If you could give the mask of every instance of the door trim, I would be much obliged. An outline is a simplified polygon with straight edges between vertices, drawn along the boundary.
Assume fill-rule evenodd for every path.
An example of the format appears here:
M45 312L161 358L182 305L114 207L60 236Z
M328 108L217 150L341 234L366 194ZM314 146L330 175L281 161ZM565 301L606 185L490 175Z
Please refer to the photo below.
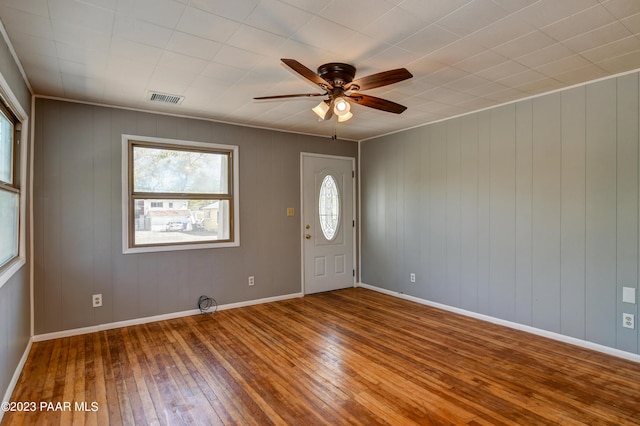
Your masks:
M304 206L304 157L310 157L343 160L351 160L353 177L352 180L352 218L350 218L353 222L352 231L353 235L352 242L352 250L354 274L353 275L353 287L356 287L357 268L360 267L356 257L357 251L356 228L357 206L356 202L357 198L356 187L356 157L329 155L305 152L301 152L300 155L300 229L299 237L300 241L301 283L301 293L306 296L305 281L305 260L304 237L305 230L304 219L305 215Z

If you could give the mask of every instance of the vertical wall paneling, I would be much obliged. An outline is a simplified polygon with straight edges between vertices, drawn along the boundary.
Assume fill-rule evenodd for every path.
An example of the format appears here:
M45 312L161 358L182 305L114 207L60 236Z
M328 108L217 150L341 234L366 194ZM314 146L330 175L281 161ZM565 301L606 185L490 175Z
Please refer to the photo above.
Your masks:
M461 172L461 137L460 120L451 120L446 122L447 126L446 179L447 184L446 205L446 233L447 237L446 254L446 275L447 291L445 302L450 305L459 307L461 300L461 232L460 228L461 212L460 208L461 198L460 176Z
M499 318L515 321L515 185L516 181L515 176L516 147L515 142L515 105L511 104L492 110L491 119L491 146L490 207L491 211L490 220L490 292L489 296L490 304L490 315Z
M562 92L562 155L561 254L561 332L566 335L582 339L585 339L585 236L585 162L586 148L585 141L586 117L585 113L586 99L584 86Z
M33 204L35 229L41 229L41 232L33 232L35 257L37 260L34 264L34 291L35 329L46 325L62 328L62 315L54 315L62 303L62 293L60 250L47 245L49 240L61 241L61 229L60 224L62 212L61 197L61 153L62 129L60 123L60 116L61 112L50 105L38 105L36 110L39 126L36 130L36 143L33 151L39 154L34 155L34 170L40 170L39 174L34 174L34 200ZM48 143L38 143L45 134L48 139ZM45 277L47 282L46 287L44 283ZM44 320L49 315L49 321Z
M622 328L622 313L640 314L637 304L622 303L622 287L638 287L640 256L640 72L556 92L361 143L362 205L362 282L453 306L634 353L640 353L638 316L635 329ZM418 281L413 287L397 280L407 280L414 262L413 250L420 251ZM397 277L384 274L392 258L401 272ZM394 243L401 240L403 251L399 258ZM403 205L395 208L390 197ZM378 228L393 225L383 232Z
M424 127L412 130L417 136L420 146L420 151L419 160L421 164L421 170L418 191L418 195L420 199L420 213L417 224L413 225L417 228L420 239L419 243L420 251L420 267L418 271L417 281L415 287L411 290L416 296L427 298L428 296L427 289L431 274L430 261L431 235L430 231L431 213L430 209L431 203L430 172L431 146L428 129Z
M556 332L560 332L560 229L561 175L560 171L561 163L561 124L560 93L533 99L533 217L533 243L532 247L533 283L532 323L535 327Z
M431 299L444 304L447 296L446 278L447 252L447 205L446 201L447 193L447 164L446 160L447 146L447 128L446 123L438 123L430 128L431 151L430 162L430 196L431 200L430 211L430 280L429 287Z
M635 353L638 349L638 325L634 330L620 327L623 312L638 315L637 304L622 303L622 291L623 287L637 288L638 278L638 194L639 190L638 179L638 163L639 93L638 74L631 74L617 79L617 256L616 324L617 336L617 348Z
M92 220L93 236L93 255L95 259L100 259L100 262L94 262L92 294L102 294L104 300L113 301L113 289L111 284L113 280L112 254L111 249L113 242L111 227L113 220L111 207L113 203L111 187L112 183L113 158L112 153L113 148L111 130L111 110L95 108L92 112L92 123L93 133L91 141L93 153L93 177L92 202L94 215ZM107 323L112 321L112 311L104 309L93 309L93 320L98 323Z
M586 86L586 278L586 338L591 341L608 346L614 347L616 338L616 235L616 96L616 80L611 79Z
M479 229L478 242L478 312L484 314L490 314L490 284L491 280L490 271L491 254L490 250L491 246L491 154L491 111L484 111L479 113L478 166L478 225Z
M50 241L52 248L60 251L62 293L62 304L70 304L77 308L73 310L67 308L61 312L63 328L70 329L91 326L93 319L93 310L91 302L92 291L94 286L93 223L95 209L92 202L94 197L93 188L93 123L91 109L81 105L76 105L62 111L61 120L68 123L77 120L87 125L64 126L61 142L61 168L60 175L61 193L60 240ZM83 238L75 238L74 235L83 235Z
M515 119L516 133L516 139L515 214L515 309L516 321L523 324L531 325L532 321L532 196L533 175L532 177L533 157L532 130L532 101L525 101L516 104L516 115Z
M112 298L111 302L116 309L112 309L114 321L121 321L138 317L139 295L136 283L138 279L138 254L123 256L121 243L122 223L122 206L121 202L122 194L121 152L121 134L138 134L136 114L131 114L126 111L114 109L112 113L111 124L111 154L112 174L111 197L112 201L111 214L111 225L114 242L111 247L113 268L112 277ZM60 328L52 327L37 328L37 333L42 333L60 330ZM61 109L58 105L52 102L40 101L49 105L53 108ZM109 300L103 298L103 306L108 307Z
M478 219L478 172L479 168L478 159L478 118L476 114L464 116L460 120L460 236L461 240L460 255L460 284L461 290L459 307L473 311L477 310L478 298L478 238L479 234Z
M403 157L403 185L404 191L403 204L403 217L399 224L403 229L403 244L399 283L403 283L404 292L411 294L419 282L424 282L426 277L419 269L421 252L420 247L420 229L419 225L421 221L421 196L420 191L422 158L414 153L421 151L422 142L418 132L410 132L406 141L407 149L396 148ZM410 283L410 273L416 273L416 283Z

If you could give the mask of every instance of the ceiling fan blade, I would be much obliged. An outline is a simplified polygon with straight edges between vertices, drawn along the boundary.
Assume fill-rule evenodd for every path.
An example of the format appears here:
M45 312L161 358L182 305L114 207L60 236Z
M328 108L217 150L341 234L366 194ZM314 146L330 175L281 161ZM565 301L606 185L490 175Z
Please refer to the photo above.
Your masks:
M357 79L345 86L345 90L366 90L384 86L396 83L414 77L406 68L401 68L378 73L372 75Z
M405 111L408 108L404 106L391 101L371 96L358 93L355 93L348 96L347 99L360 105L361 105L391 113L399 114Z
M311 93L307 94L299 94L281 95L271 96L255 97L252 99L256 100L277 99L291 98L300 97L311 97L324 96L328 94L326 93L321 94L319 93Z
M329 90L333 89L333 86L327 81L322 78L317 74L302 64L297 61L293 59L280 59L284 63L294 71L302 76L308 80L318 85L324 89Z

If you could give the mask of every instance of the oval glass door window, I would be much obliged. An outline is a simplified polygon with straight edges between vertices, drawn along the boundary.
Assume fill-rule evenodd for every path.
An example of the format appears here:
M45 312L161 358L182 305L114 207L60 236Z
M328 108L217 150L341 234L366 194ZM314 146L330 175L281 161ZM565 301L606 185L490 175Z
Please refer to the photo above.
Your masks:
M322 182L319 193L319 218L322 231L326 239L330 241L336 237L340 220L340 197L336 180L332 175L326 175Z

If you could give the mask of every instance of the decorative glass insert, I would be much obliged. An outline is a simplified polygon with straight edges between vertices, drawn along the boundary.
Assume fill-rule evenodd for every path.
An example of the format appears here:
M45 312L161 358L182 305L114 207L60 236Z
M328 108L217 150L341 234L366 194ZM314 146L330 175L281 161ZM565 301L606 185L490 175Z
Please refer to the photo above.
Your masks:
M326 239L330 241L336 237L340 221L340 196L337 183L334 177L330 175L326 175L322 182L319 193L319 218L322 231Z

